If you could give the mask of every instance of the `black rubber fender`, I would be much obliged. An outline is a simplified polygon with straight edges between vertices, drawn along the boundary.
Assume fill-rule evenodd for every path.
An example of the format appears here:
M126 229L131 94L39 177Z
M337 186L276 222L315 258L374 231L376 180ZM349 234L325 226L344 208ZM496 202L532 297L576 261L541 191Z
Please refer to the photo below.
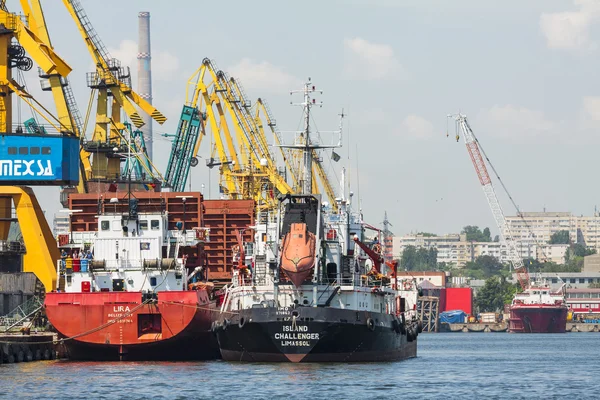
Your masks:
M240 317L238 324L239 328L243 328L245 326L246 322L246 318L244 317Z
M410 342L414 341L414 340L416 337L416 333L413 329L412 327L407 329L407 341Z
M419 320L417 324L417 333L422 333L423 331L423 324L421 320Z
M222 329L225 330L226 330L228 326L230 323L231 322L227 319L225 319L223 320Z
M369 330L374 331L375 329L375 321L371 318L367 318L366 323Z
M392 329L398 334L402 333L401 332L400 328L400 324L398 320L397 319L393 319L392 322Z

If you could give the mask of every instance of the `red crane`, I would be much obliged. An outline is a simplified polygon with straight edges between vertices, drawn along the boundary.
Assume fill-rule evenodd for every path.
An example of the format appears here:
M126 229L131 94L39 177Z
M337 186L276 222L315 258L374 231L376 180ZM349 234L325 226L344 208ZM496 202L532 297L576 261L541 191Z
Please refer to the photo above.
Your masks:
M469 125L466 116L462 114L458 114L455 118L458 126L462 132L465 143L470 157L498 228L502 243L504 243L507 249L507 255L514 268L521 287L524 291L530 284L530 278L522 258L517 249L516 243L506 222L504 214L495 192L494 188L486 166L485 159L494 172L496 172L494 168L491 164L487 156L484 158L485 153L481 147L479 142ZM457 130L457 142L460 138Z

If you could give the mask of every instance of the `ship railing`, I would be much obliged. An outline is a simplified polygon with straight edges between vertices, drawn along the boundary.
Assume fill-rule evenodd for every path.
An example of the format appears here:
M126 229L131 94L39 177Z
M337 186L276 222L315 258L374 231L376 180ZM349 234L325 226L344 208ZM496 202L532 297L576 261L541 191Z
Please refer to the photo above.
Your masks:
M65 274L69 275L74 272L96 272L100 271L104 272L137 271L159 269L171 269L173 264L167 259L136 259L132 260L126 259L113 259L109 260L87 259L80 259L64 258L57 261L57 275L61 276Z
M96 232L90 232L86 231L84 232L72 232L70 233L72 241L75 243L79 244L84 243L89 243L93 242L94 239L98 237Z
M205 236L200 235L198 230L188 230L184 233L180 231L176 230L169 231L171 236L177 239L177 243L181 246L194 246L200 243L205 241Z
M391 285L384 284L379 280L375 280L370 277L365 278L365 275L354 274L350 277L342 277L341 282L342 286L352 286L369 288L382 287L387 287Z

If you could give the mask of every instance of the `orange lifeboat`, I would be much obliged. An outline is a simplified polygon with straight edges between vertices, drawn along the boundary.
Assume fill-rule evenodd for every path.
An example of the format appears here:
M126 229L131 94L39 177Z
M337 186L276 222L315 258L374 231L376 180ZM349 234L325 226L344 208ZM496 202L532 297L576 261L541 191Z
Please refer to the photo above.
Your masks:
M315 261L315 257L316 239L314 234L309 232L305 223L292 223L290 230L283 239L281 267L285 273L296 287L300 286L305 279L311 274Z

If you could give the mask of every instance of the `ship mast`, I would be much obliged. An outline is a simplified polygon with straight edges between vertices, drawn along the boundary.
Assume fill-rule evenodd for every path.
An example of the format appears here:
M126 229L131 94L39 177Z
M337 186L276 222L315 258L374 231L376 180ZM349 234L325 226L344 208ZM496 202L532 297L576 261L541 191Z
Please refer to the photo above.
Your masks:
M302 173L300 185L301 194L307 195L313 193L312 186L312 174L313 150L341 147L341 130L338 144L334 145L324 145L318 144L316 140L311 140L311 131L310 127L311 117L311 108L316 105L322 108L323 102L317 102L313 95L317 93L323 95L323 90L318 90L312 83L310 77L304 85L303 89L290 91L290 95L297 93L303 93L303 102L299 103L295 103L291 102L291 105L302 106L304 114L304 128L295 139L294 145L280 145L280 147L297 149L302 151L302 164L301 169Z

